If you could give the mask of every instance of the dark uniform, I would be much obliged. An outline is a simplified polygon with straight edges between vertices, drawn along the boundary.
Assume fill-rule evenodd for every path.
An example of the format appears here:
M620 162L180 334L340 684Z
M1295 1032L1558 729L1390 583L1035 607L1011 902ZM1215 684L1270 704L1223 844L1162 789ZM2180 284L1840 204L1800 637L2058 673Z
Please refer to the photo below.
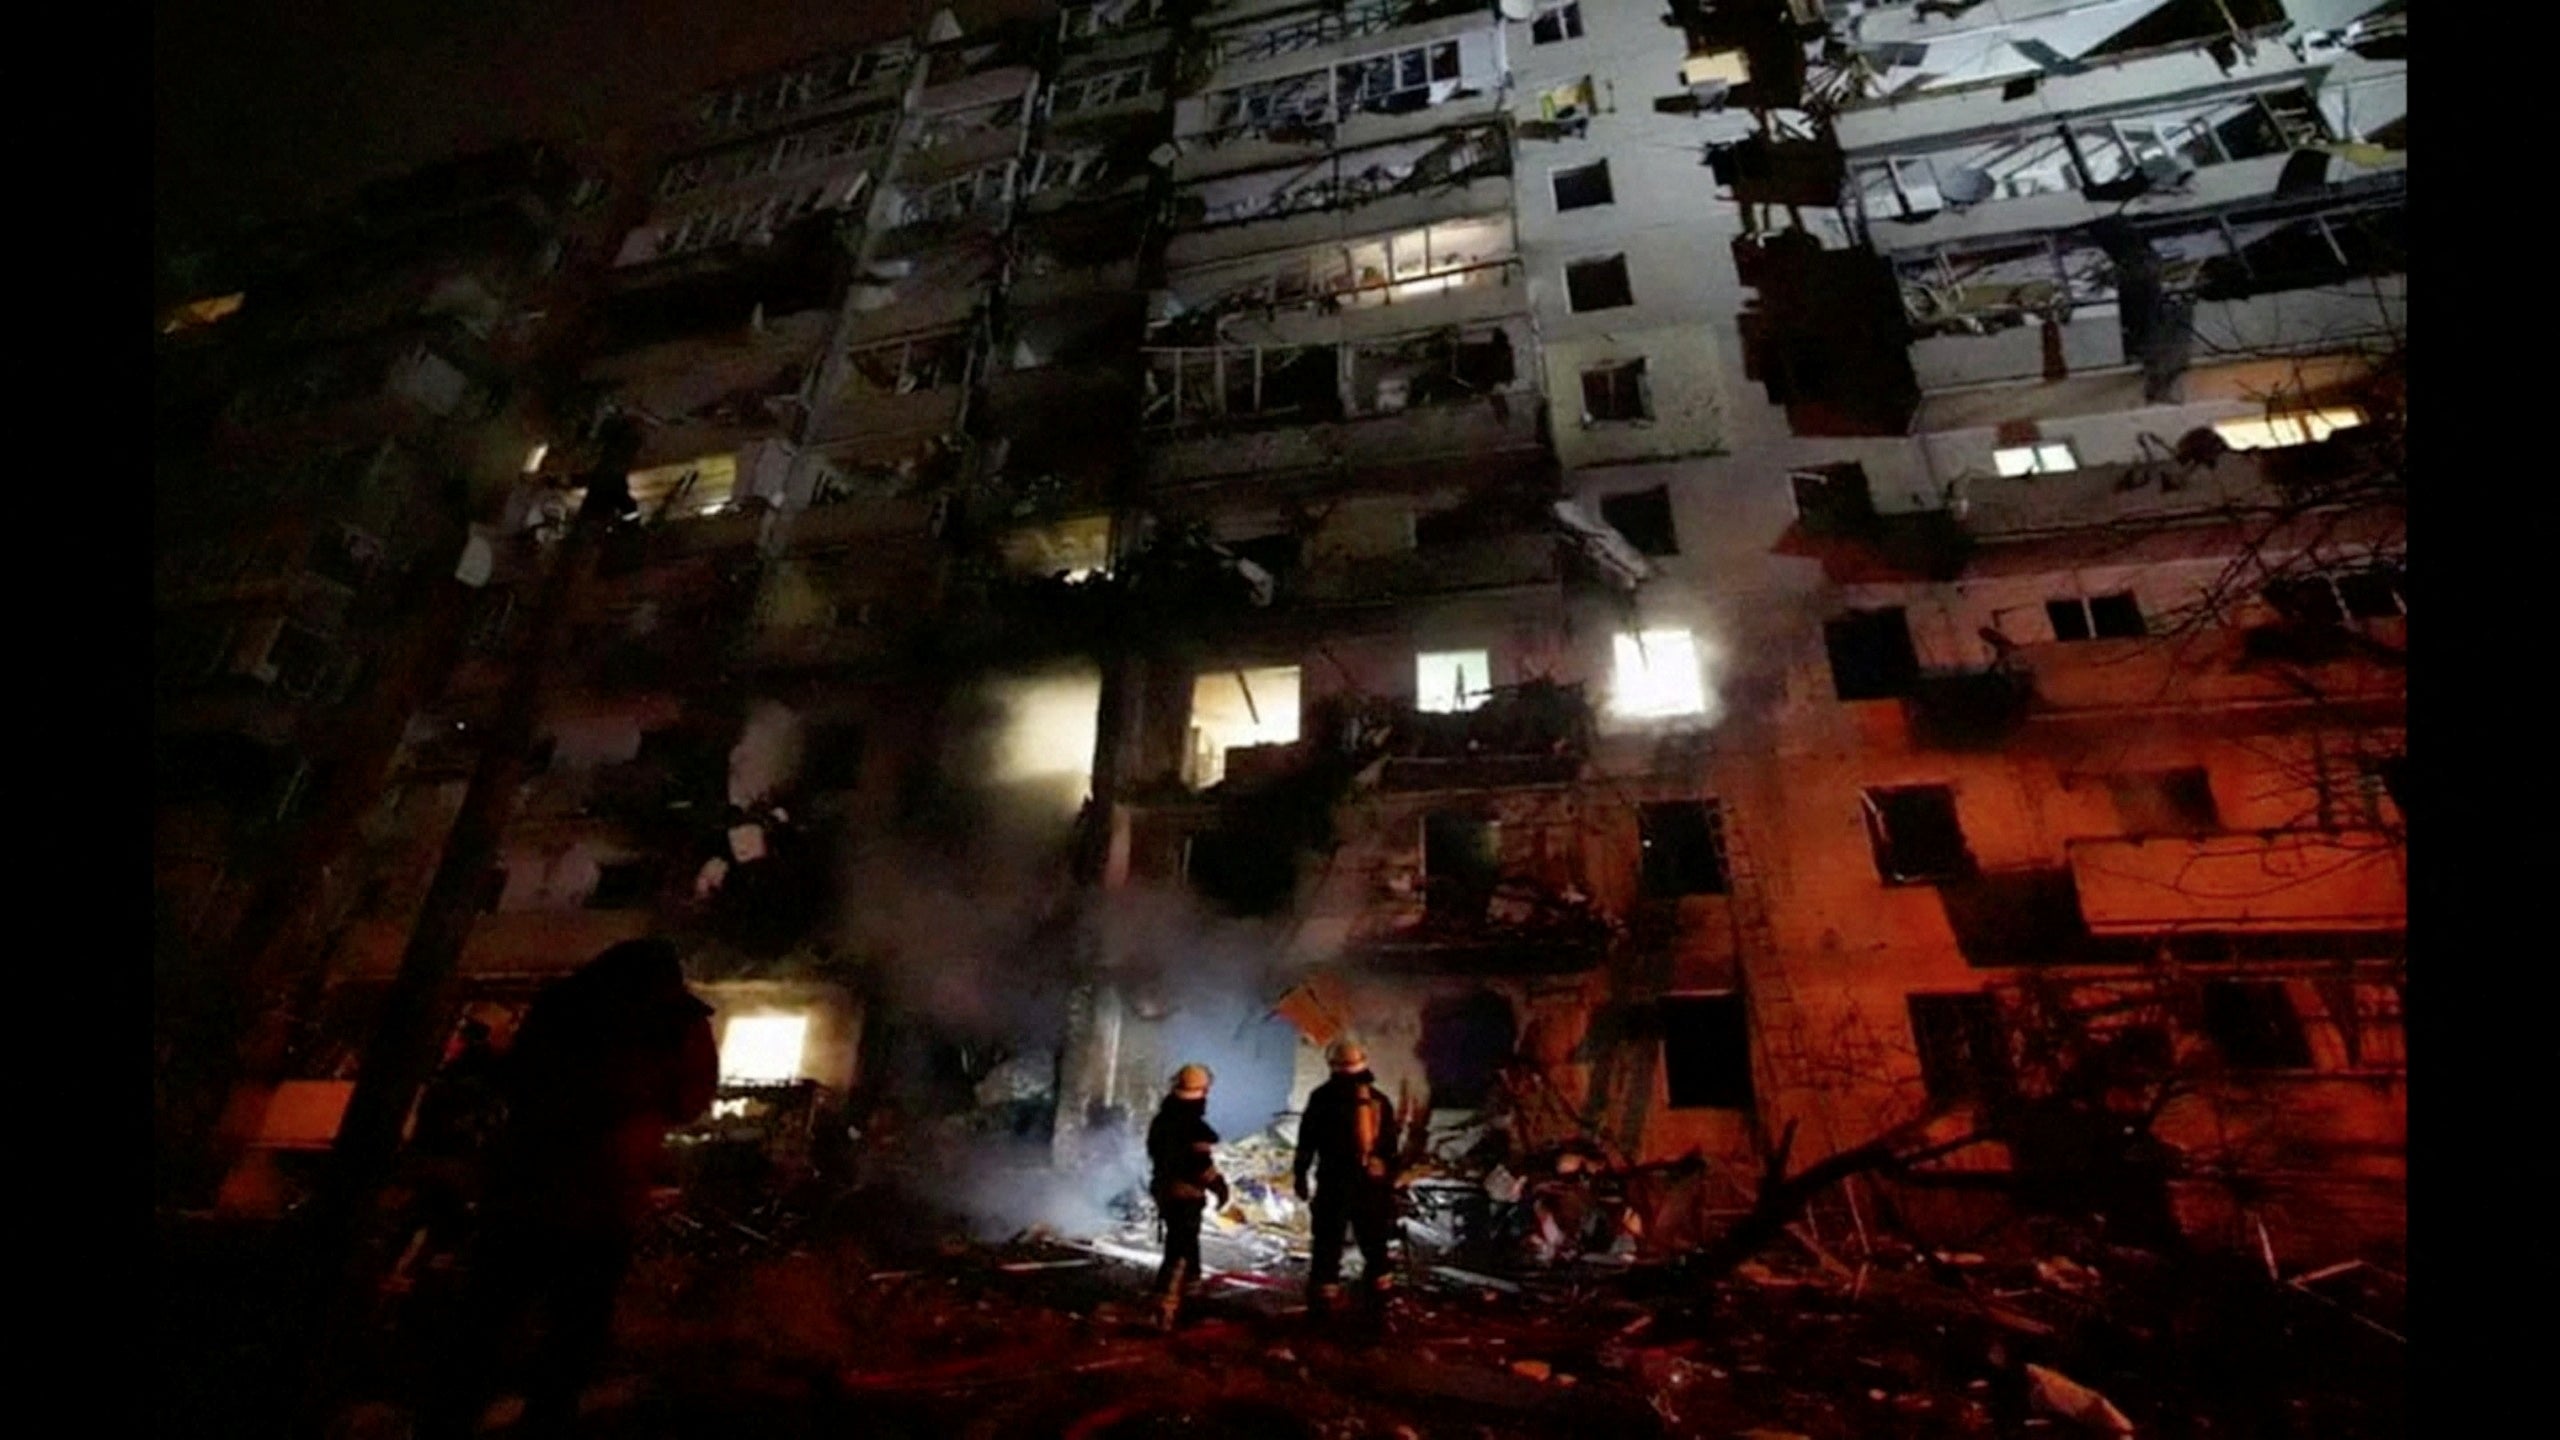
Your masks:
M425 1436L469 1434L489 1396L494 1347L510 1325L531 1308L547 1311L547 1329L529 1385L527 1420L536 1427L572 1421L578 1395L609 1344L615 1302L655 1186L668 1130L704 1114L716 1088L717 1058L707 1007L686 989L674 948L661 941L619 944L544 992L529 1012L507 1059L508 1122L496 1143L486 1203L487 1233L473 1267L473 1292L446 1379L419 1430Z
M1313 1241L1309 1281L1312 1298L1320 1303L1339 1287L1346 1227L1357 1242L1363 1261L1363 1285L1373 1298L1383 1292L1389 1275L1388 1243L1395 1223L1394 1170L1396 1127L1392 1105L1376 1090L1374 1073L1364 1068L1335 1074L1311 1093L1301 1121L1295 1164L1296 1188L1305 1196L1310 1170L1315 1178L1312 1202Z
M1184 1278L1197 1276L1201 1267L1199 1238L1207 1202L1214 1194L1223 1205L1229 1187L1216 1168L1213 1151L1219 1136L1205 1121L1206 1098L1186 1099L1174 1094L1163 1101L1147 1132L1147 1150L1151 1165L1150 1191L1165 1229L1165 1253L1155 1281L1155 1291L1169 1302L1177 1302Z

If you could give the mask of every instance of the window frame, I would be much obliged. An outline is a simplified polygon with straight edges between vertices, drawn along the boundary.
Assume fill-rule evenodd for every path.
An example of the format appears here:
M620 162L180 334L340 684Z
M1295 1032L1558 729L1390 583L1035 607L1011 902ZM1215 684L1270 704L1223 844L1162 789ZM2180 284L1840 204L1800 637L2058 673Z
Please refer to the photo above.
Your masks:
M1550 196L1556 212L1561 215L1588 209L1615 206L1614 177L1606 155L1580 163L1551 167L1548 172ZM1598 198L1586 198L1568 204L1565 192L1567 182L1593 176L1597 179Z
M1565 262L1562 273L1568 312L1576 315L1604 313L1613 310L1631 308L1636 304L1632 283L1632 272L1625 252L1620 251ZM1611 292L1622 297L1608 302L1586 306L1578 302L1574 277L1577 272L1605 271L1614 268L1615 282Z
M1615 425L1642 425L1655 419L1651 397L1649 368L1646 357L1638 356L1623 360L1603 362L1583 367L1579 372L1582 391L1581 419L1585 428ZM1624 402L1618 413L1605 413L1593 406L1595 380L1602 385L1602 398L1612 402Z

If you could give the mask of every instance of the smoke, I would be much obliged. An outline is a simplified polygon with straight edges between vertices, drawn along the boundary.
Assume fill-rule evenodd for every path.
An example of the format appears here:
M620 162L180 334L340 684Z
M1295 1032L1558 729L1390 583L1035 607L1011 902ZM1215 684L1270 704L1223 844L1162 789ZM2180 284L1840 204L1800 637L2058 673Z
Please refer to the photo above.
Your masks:
M728 798L733 805L748 809L780 791L796 777L802 758L803 730L796 714L778 702L760 701L752 707L738 741L729 757Z
M1292 977L1284 925L1224 918L1183 890L1134 886L1105 891L1078 884L1073 867L1078 813L1089 792L1099 680L1089 669L1008 678L956 695L944 716L945 749L908 789L895 826L867 825L849 835L835 938L863 965L871 994L900 1031L866 1063L890 1100L915 1119L906 1169L911 1190L994 1239L1040 1225L1062 1235L1090 1235L1118 1225L1117 1206L1146 1179L1141 1134L1176 1065L1203 1062L1217 1074L1210 1121L1232 1140L1264 1129L1288 1102L1297 1036L1267 1008ZM1079 982L1098 974L1123 1044L1079 1050L1070 1029ZM1034 1100L1013 1083L1034 1071L1044 1091ZM987 1065L1002 1056L1015 1060L993 1083ZM1050 1091L1065 1070L1068 1095Z

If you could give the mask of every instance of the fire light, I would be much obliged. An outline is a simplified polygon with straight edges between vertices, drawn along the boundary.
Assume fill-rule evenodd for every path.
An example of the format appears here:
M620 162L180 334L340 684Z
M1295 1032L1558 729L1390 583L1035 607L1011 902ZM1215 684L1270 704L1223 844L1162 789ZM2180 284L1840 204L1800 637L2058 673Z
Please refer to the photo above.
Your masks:
M808 1015L776 1013L734 1017L725 1025L720 1046L721 1077L724 1082L744 1084L787 1084L800 1078L807 1037Z
M1703 714L1707 708L1700 655L1692 633L1682 629L1659 629L1615 636L1615 677L1610 708L1624 718L1660 718Z

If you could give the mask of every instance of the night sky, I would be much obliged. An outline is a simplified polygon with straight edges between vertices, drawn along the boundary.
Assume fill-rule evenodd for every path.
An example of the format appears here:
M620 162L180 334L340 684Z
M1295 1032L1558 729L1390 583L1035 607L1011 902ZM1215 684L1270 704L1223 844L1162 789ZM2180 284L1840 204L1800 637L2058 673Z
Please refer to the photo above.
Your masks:
M246 215L272 219L317 204L365 180L526 136L543 135L580 147L643 131L695 93L731 77L912 28L923 0L387 0L351 4L307 0L166 0L155 7L155 226L164 247ZM1000 3L954 6L964 16L1020 7Z

